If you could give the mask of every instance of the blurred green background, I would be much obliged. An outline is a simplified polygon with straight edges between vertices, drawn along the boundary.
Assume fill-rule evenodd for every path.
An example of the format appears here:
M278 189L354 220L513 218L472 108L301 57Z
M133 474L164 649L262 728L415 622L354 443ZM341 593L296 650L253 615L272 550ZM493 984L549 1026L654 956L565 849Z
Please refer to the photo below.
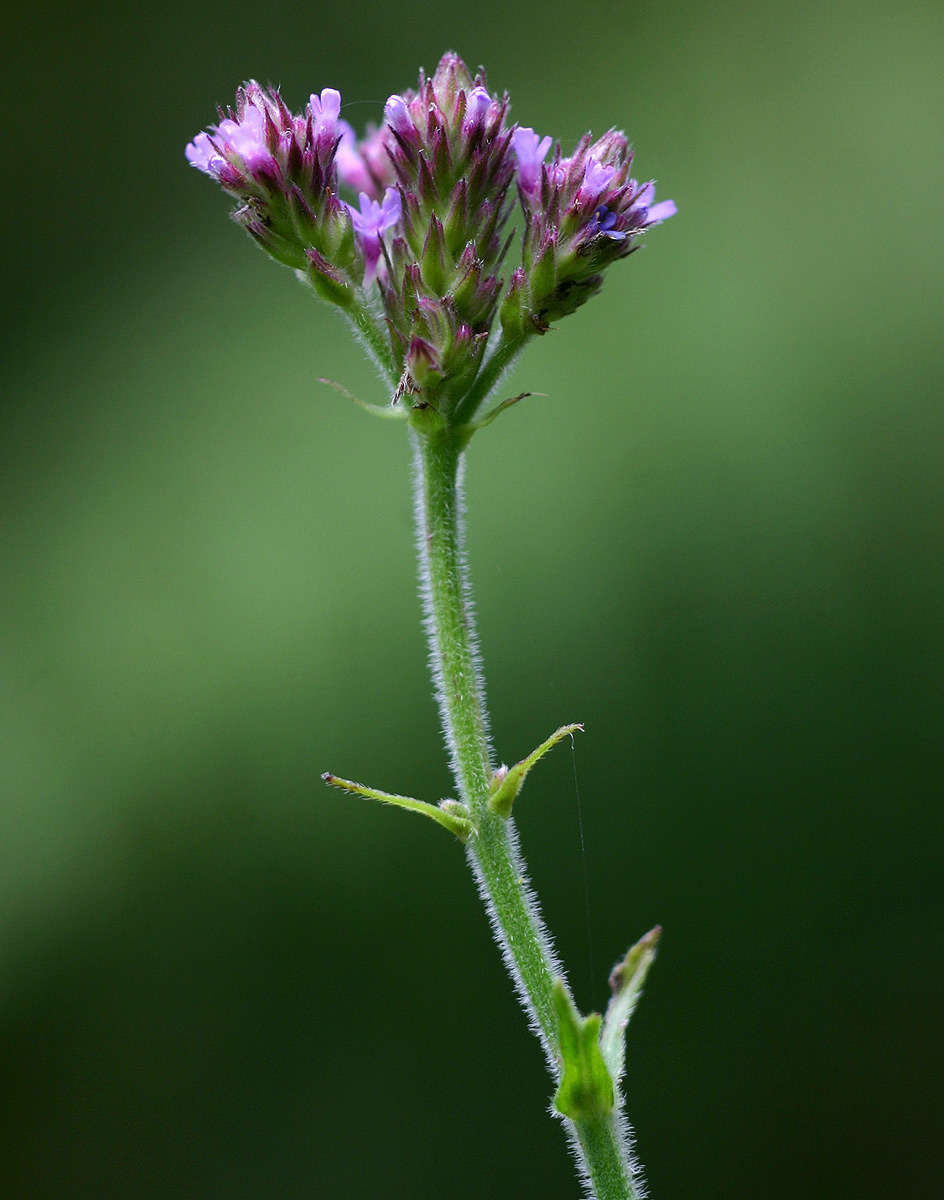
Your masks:
M427 678L416 596L406 438L315 383L324 374L377 401L377 383L338 322L227 222L227 200L183 161L183 146L248 75L281 83L291 105L336 84L357 127L450 46L512 93L514 117L572 143L584 129L620 124L681 215L650 235L646 251L610 273L603 295L528 351L509 386L543 392L476 439L469 461L470 545L498 751L511 762L563 720L587 722L575 751L587 857L578 850L574 769L567 746L542 765L521 801L525 851L582 1006L604 1004L608 966L652 923L665 925L664 948L630 1032L629 1107L654 1197L939 1197L941 1055L942 301L942 8L932 4L583 4L574 12L532 4L309 6L22 7L7 27L3 361L2 809L0 816L0 1076L7 1111L0 1139L0 1193L5 1197L576 1197L560 1130L544 1114L550 1086L494 952L460 851L432 826L322 789L324 768L435 800L450 788Z

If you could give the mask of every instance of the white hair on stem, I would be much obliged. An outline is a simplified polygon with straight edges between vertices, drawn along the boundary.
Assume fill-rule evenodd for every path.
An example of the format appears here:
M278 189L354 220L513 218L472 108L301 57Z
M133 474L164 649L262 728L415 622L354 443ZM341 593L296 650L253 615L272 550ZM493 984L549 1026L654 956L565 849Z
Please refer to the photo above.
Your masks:
M557 1085L560 1077L560 1063L549 1041L522 976L477 856L473 838L466 845L466 855L484 905L493 936L528 1020L528 1025L540 1041L552 1077ZM513 818L509 818L505 825L513 864L529 916L545 959L549 963L553 976L562 980L566 987L566 975L542 916L538 899L528 878Z
M419 592L423 607L423 625L427 636L429 663L452 773L461 798L469 802L470 797L461 796L464 789L461 777L458 748L452 726L444 680L443 661L433 595L428 542L428 526L425 497L425 476L419 435L414 434L414 496L416 541L419 566ZM455 487L455 526L456 532L457 584L467 619L466 624L469 654L473 676L471 682L478 694L482 730L490 765L493 755L480 650L474 616L474 601L464 552L465 526L464 484L465 460L464 452L460 457Z
M431 556L432 530L428 508L429 494L421 435L414 433L414 497L420 592L431 673L450 765L461 799L473 809L482 787L487 787L494 758L489 732L481 658L474 618L474 605L464 551L464 453L458 456L454 484L435 498L440 506L453 506L440 512L449 544L435 557L440 573L434 586ZM547 1011L539 1013L510 940L523 921L529 928L528 941L536 942L547 973L567 986L565 972L544 922L537 897L529 882L514 820L510 817L488 836L504 838L507 857L499 855L513 872L515 899L510 901L507 880L489 878L491 853L482 857L475 835L466 843L466 854L495 940L530 1027L542 1046L552 1080L560 1082L561 1064L552 1042L553 1016ZM615 1107L607 1119L620 1151L620 1172L633 1200L643 1200L647 1193L633 1152L634 1136L624 1110L618 1079L615 1083ZM454 725L457 696L466 702L474 697L474 719L478 724L478 744L485 752L481 778L477 780L478 754L463 757ZM586 1200L594 1200L597 1194L578 1124L557 1111L552 1100L548 1109L563 1124ZM457 641L448 687L442 645L448 617L437 616L437 592L460 598L451 615L461 621L464 635ZM538 1005L544 1005L539 985L532 979ZM504 917L498 906L511 905Z

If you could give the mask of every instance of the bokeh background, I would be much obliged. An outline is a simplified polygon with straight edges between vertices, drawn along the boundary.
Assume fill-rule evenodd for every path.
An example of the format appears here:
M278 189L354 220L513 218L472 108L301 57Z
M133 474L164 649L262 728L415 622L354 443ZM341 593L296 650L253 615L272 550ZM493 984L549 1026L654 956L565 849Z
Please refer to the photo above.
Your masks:
M608 966L656 920L665 926L664 948L630 1032L629 1106L654 1197L938 1197L941 1049L942 305L942 8L929 2L519 5L206 5L21 6L7 23L2 354L2 810L0 814L0 1194L7 1198L576 1197L561 1133L544 1114L550 1085L498 963L459 850L432 826L322 789L324 768L436 800L450 789L426 675L415 588L406 438L315 383L324 374L377 401L377 383L337 321L227 222L227 200L183 161L183 145L247 75L280 83L293 106L327 83L340 88L357 127L450 46L511 91L516 119L565 139L619 123L680 214L608 278L603 295L527 352L509 387L542 391L475 440L468 469L471 548L498 750L513 761L563 720L584 720L588 733L544 763L521 799L520 826L535 879L583 1007L605 1003ZM578 848L576 786L583 805L585 855Z

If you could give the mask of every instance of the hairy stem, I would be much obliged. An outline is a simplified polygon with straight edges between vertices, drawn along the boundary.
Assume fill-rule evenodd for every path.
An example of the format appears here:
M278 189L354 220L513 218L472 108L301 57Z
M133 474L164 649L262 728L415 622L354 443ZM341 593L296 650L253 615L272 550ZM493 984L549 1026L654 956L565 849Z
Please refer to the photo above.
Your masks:
M485 693L463 547L462 438L447 428L430 433L415 434L417 540L431 664L446 742L460 798L467 806L478 832L467 841L467 857L485 903L492 929L526 1014L543 1046L555 1084L560 1078L559 1026L552 997L553 982L564 978L527 877L513 822L489 810L488 791L493 765L485 702ZM636 1200L627 1132L618 1112L584 1121L563 1120L581 1172L597 1200Z

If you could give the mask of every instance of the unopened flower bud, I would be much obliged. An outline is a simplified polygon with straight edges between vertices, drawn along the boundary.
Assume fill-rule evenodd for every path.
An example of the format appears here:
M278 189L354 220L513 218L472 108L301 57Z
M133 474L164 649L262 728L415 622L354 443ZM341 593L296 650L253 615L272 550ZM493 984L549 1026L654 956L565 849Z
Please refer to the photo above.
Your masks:
M441 368L440 361L435 349L430 342L419 337L413 337L410 343L405 365L410 377L418 387L422 388L431 382L432 377L441 375Z
M490 108L492 101L491 97L486 88L477 85L470 91L466 100L465 119L471 124L481 123Z
M468 92L474 82L465 63L455 52L449 51L441 57L431 82L432 89L436 102L443 112L452 113L460 90Z
M405 137L414 135L416 131L406 102L400 95L391 95L385 103L384 112L384 118L387 124L396 132Z

